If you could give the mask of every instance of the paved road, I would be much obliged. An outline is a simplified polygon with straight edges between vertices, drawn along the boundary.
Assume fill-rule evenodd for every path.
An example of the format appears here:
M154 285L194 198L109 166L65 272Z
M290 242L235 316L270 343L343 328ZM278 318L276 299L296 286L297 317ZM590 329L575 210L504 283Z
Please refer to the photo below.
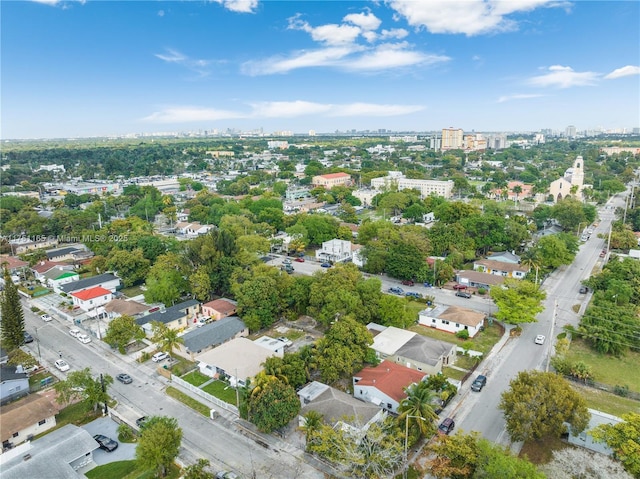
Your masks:
M523 332L519 338L509 339L501 350L493 352L492 357L478 369L478 374L485 374L488 378L487 386L479 393L470 392L470 381L463 386L457 405L451 414L456 421L458 429L469 431L478 431L484 437L494 442L508 445L512 443L505 430L505 423L502 413L498 408L501 393L507 389L510 381L522 370L544 370L553 351L553 340L564 325L570 324L577 326L580 317L572 309L574 305L580 305L582 312L588 301L588 295L582 295L578 292L581 281L588 278L594 270L598 271L605 260L598 255L606 245L609 228L614 216L614 208L625 204L622 197L613 197L608 204L612 209L601 208L599 212L600 223L588 241L582 244L574 262L570 265L557 270L545 281L543 288L547 293L547 298L544 303L545 310L537 316L538 322L523 326ZM534 337L539 334L547 336L543 346L534 344ZM605 239L596 237L598 234L604 235Z
M133 383L125 385L115 381L110 390L111 395L119 402L118 408L132 421L143 415L166 415L177 418L184 432L183 447L180 457L186 463L192 463L200 457L209 459L214 468L223 468L235 470L249 477L254 471L259 478L277 478L281 477L319 479L324 475L302 461L302 451L279 441L276 448L264 448L237 432L235 426L226 420L212 420L205 418L164 393L168 381L155 373L155 364L151 362L140 364L111 351L109 347L95 339L86 346L68 334L71 324L57 319L46 323L30 311L29 305L25 309L26 329L35 334L36 327L43 363L57 376L64 380L67 373L58 372L52 364L61 352L63 357L71 366L71 371L89 366L95 374L108 374L114 377L120 372L126 372L132 376ZM38 357L38 340L26 346Z

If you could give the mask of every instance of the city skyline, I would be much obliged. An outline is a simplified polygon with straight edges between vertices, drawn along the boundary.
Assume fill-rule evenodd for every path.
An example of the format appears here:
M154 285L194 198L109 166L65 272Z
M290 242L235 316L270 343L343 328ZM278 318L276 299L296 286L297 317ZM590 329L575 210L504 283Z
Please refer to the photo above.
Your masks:
M563 130L572 124L579 130L630 130L640 125L640 34L636 26L640 15L639 2L572 2L544 0L511 1L469 0L465 2L398 0L384 2L216 0L209 2L111 2L42 0L31 2L2 2L2 139L119 136L136 133L234 129L239 130L289 131L296 133L360 130L433 131L451 126L467 131L538 131L542 129Z

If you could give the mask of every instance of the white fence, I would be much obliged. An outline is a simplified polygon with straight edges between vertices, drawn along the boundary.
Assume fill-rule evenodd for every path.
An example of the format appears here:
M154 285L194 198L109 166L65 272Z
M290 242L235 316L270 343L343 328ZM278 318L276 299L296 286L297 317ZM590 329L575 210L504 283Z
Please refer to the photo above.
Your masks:
M172 375L171 378L172 382L177 385L192 392L206 400L238 416L239 414L237 407L233 405L227 403L212 395L193 385L174 375Z

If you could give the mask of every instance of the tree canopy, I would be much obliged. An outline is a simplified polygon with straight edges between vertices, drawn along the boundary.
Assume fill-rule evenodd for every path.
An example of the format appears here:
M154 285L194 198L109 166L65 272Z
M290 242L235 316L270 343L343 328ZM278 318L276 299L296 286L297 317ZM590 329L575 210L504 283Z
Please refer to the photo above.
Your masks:
M24 313L16 285L15 285L7 268L3 268L4 284L4 290L0 295L0 328L2 343L3 347L8 351L15 349L24 343Z
M534 283L526 280L506 279L503 285L495 285L491 287L490 294L499 310L494 314L498 320L503 321L509 324L516 324L532 322L536 322L536 315L544 309L541 303L546 298L546 293L542 290Z
M147 420L142 428L136 447L136 460L140 467L149 470L155 470L158 477L165 477L167 472L179 453L183 434L182 429L178 427L177 419L171 417L161 416L153 416Z

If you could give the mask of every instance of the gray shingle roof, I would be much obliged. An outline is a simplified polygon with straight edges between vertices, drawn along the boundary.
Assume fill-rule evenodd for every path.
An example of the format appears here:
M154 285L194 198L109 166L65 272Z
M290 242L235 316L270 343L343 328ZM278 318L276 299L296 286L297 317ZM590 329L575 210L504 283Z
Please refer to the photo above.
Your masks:
M136 319L137 324L142 326L153 321L157 321L161 323L166 324L181 318L185 316L185 310L190 307L199 304L199 301L192 299L172 306L167 308Z
M23 454L11 459L2 465L2 479L46 478L67 479L78 479L78 475L69 464L98 448L98 444L87 431L77 426L70 424L49 433L41 438L31 442L31 448L25 453L30 455L29 460L23 460Z
M240 332L246 328L245 324L237 317L231 316L213 322L189 332L182 336L186 349L193 353L197 353L210 346L217 346L233 338Z
M46 254L48 259L50 260L53 258L60 256L64 256L78 250L78 248L74 247L68 247L66 248L62 248L57 250L47 251Z
M441 357L447 355L455 345L416 334L396 352L396 355L407 358L434 366L436 365Z
M65 284L60 286L60 289L66 293L71 293L76 291L93 287L97 285L118 279L115 275L109 273L105 273L100 275L91 277L77 281Z
M4 382L5 381L19 379L24 379L28 378L27 373L23 372L17 372L17 366L7 365L9 366L2 365L0 368L0 380Z

